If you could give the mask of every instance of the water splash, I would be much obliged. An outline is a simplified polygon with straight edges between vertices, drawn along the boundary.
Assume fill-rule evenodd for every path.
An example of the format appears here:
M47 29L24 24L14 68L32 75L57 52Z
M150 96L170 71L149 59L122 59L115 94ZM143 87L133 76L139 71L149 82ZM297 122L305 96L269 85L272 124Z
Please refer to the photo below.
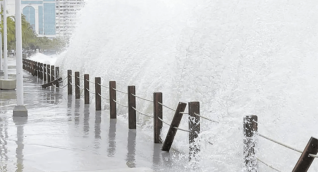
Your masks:
M202 148L200 164L202 171L241 171L243 167L243 147L242 120L244 115L257 114L261 124L258 129L265 134L291 144L300 149L304 148L309 138L316 135L318 92L317 50L318 36L317 8L318 2L313 1L306 3L294 0L258 1L248 2L236 1L178 0L136 0L132 1L118 0L89 0L80 14L78 26L73 34L69 49L58 59L57 64L63 67L61 71L70 69L90 74L92 78L98 76L103 78L103 83L107 84L109 80L116 80L119 89L123 90L129 85L136 85L136 95L151 99L153 92L163 91L164 104L175 108L178 102L201 101L201 115L220 121L220 125L202 120L201 127ZM291 171L300 155L263 140L259 139L259 156L266 162L283 171ZM187 154L188 148L188 133L178 132L173 147ZM139 101L137 107L146 113L151 113L151 104ZM167 109L164 113L164 121L171 121L173 114ZM140 116L140 120L149 121L144 123L146 128L152 124L149 118ZM187 116L182 119L181 128L187 128ZM118 100L125 103L127 98L123 95L119 95ZM311 171L318 168L317 162L312 164ZM260 165L261 170L268 170L268 167ZM126 115L125 110L119 109L120 114ZM162 131L167 133L167 126ZM151 131L144 131L151 136ZM108 92L103 90L104 96Z

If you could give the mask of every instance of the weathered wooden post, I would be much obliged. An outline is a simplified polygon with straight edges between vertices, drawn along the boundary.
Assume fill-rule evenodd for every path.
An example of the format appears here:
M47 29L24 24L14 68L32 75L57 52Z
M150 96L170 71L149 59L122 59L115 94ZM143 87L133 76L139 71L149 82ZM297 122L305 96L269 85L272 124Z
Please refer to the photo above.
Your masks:
M45 64L41 63L41 78L42 82L44 79L44 74L45 68L44 70L44 65Z
M200 116L198 116L200 113L200 103L198 102L190 102L188 103L189 121L189 160L191 160L191 158L196 158L197 153L200 151L200 148L198 144L195 144L195 140L197 139L200 132Z
M135 90L135 86L128 86L128 117L129 121L128 123L129 129L136 129L136 100L135 93L136 95ZM134 107L135 109L133 109Z
M36 63L37 62L33 61L33 76L36 76Z
M116 102L113 101L116 101L116 81L109 81L109 93L110 101L109 99L110 103L110 117L111 119L115 119L117 118L116 115Z
M48 65L44 64L43 69L44 83L47 81L47 66Z
M318 140L316 138L312 137L311 137L308 143L300 157L297 163L292 172L307 172L312 163L315 158L310 156L309 155L309 154L316 155L318 152Z
M50 69L50 65L47 64L47 83L51 82L51 76Z
M59 67L56 67L56 73L55 71L56 78L59 78ZM59 82L57 82L56 85L56 87L59 87Z
M41 63L39 61L38 66L38 78L41 79L41 74L42 68L41 67Z
M80 99L80 80L79 75L80 77L79 72L75 72L75 87L74 85L75 89L75 99Z
M72 70L68 70L68 75L67 73L68 81L68 95L72 95Z
M186 103L180 102L179 102L178 106L175 112L175 114L170 126L165 140L162 147L162 151L166 151L169 152L173 142L175 136L177 132L177 128L178 128L182 118L183 114L183 113L186 107Z
M99 77L95 77L95 102L96 110L99 111L101 110L101 78Z
M256 145L256 138L254 137L254 133L257 132L258 128L257 121L258 121L258 117L255 115L250 115L252 116L247 116L245 117L243 122L244 134L244 141L243 139L244 145L244 155L245 167L245 171L250 172L254 172L258 171L258 162L255 155Z
M153 98L154 116L154 143L162 143L162 139L160 137L161 132L163 123L162 122L160 119L163 119L163 108L161 104L162 104L162 93L160 92L156 92L153 94Z
M35 75L38 79L38 62L36 62L35 65Z
M89 104L89 74L85 74L84 77L84 98L85 104Z
M51 81L54 81L55 79L55 75L54 68L55 68L53 64L51 67Z
M40 68L41 72L41 79L43 82L44 76L44 65L45 64L41 63L41 70Z

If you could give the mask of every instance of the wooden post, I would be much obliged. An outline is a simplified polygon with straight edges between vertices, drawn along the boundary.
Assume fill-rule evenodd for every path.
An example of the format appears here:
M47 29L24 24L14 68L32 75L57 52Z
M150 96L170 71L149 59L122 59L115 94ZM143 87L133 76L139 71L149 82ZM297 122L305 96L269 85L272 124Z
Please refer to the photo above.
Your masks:
M254 135L255 131L256 133L258 129L257 120L258 122L258 118L256 115L252 115L250 116L246 116L244 119L243 123L244 133L244 141L243 139L244 145L244 155L245 167L245 171L249 172L253 172L258 171L258 162L255 155L255 151L256 143Z
M54 65L52 65L51 68L51 81L54 81L55 79Z
M38 64L40 63L36 62L35 69L35 75L38 79Z
M153 96L153 98L154 106L153 104L154 110L154 143L162 143L162 139L160 137L163 123L162 122L160 119L163 119L163 115L162 102L162 93L160 92L155 92ZM162 104L159 104L160 103Z
M311 137L308 143L300 157L297 163L292 172L307 172L310 166L315 158L314 158L308 155L311 154L316 155L318 152L318 140L316 138L312 137Z
M95 102L96 110L99 111L101 110L101 95L100 97L101 93L101 78L99 77L95 77Z
M56 78L59 78L59 67L56 67L56 71L55 72ZM59 81L56 85L56 87L59 87Z
M110 103L110 117L111 119L115 119L117 118L116 115L116 102L114 102L114 100L116 101L116 90L113 89L116 89L116 81L109 81L109 91L110 101L109 99Z
M41 63L41 70L40 68L41 72L41 79L43 82L44 76L44 65L45 64Z
M68 81L68 95L72 95L72 70L68 70L68 75L67 73Z
M37 64L39 65L38 68L39 66L38 71L38 78L41 79L43 78L41 78L42 68L41 63Z
M75 87L74 85L75 89L75 99L80 99L80 80L79 75L80 77L79 72L75 72Z
M85 104L89 104L89 90L88 92L89 88L89 74L85 74L84 77L84 98Z
M45 73L44 65L45 64L41 63L41 79L43 82L44 78L44 71Z
M175 136L177 132L177 129L175 128L178 128L182 118L183 114L179 112L184 112L184 111L186 107L186 103L180 102L179 103L177 109L176 109L174 117L172 121L168 132L165 140L162 147L162 151L167 151L168 153L171 147Z
M136 97L133 95L137 94L135 92L135 86L128 86L128 117L129 121L128 123L129 129L136 129L136 110L132 109L135 108L136 108Z
M196 139L198 138L198 134L200 133L200 117L195 114L200 114L200 103L198 102L190 102L188 103L189 121L189 156L189 160L191 160L191 158L196 158L196 154L200 151L200 147L199 146L194 144Z
M50 69L50 65L47 65L47 83L51 82L51 76Z
M47 81L47 66L48 65L44 64L43 69L44 83Z

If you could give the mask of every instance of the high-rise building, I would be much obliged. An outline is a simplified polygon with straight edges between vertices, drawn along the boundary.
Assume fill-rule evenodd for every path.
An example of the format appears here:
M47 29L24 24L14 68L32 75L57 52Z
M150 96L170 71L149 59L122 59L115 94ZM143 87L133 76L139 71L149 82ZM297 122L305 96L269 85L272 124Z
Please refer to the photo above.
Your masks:
M84 4L84 0L56 0L56 32L57 36L62 37L69 38L73 31L76 24L76 15L78 11L82 8Z
M34 30L39 37L47 37L51 38L58 37L69 38L73 31L76 24L76 15L79 10L84 6L84 0L21 0L21 12L25 15L26 19L31 25ZM15 12L15 0L7 0L7 6L8 16L14 16Z
M41 37L41 36L52 37L56 37L56 13L55 15L56 8L56 4L55 0L39 0L35 1L25 0L21 0L21 4L22 12L26 19L31 25L36 33Z

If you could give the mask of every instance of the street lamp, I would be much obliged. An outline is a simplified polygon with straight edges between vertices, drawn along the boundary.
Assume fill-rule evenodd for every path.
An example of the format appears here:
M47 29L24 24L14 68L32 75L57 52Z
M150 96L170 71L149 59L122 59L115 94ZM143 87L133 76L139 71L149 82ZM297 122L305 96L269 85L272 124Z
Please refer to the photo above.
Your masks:
M23 92L24 94L23 87L23 79L22 60L22 33L21 24L22 26L21 17L21 0L16 0L15 3L15 12L16 36L16 81L17 85L16 89L17 97L17 107L16 105L13 111L13 117L26 117L28 116L28 112L25 106L24 105L24 101Z
M3 71L3 67L2 54L2 31L0 31L0 76L4 75ZM2 9L2 1L0 4L0 13ZM0 15L0 24L2 22L2 18Z

